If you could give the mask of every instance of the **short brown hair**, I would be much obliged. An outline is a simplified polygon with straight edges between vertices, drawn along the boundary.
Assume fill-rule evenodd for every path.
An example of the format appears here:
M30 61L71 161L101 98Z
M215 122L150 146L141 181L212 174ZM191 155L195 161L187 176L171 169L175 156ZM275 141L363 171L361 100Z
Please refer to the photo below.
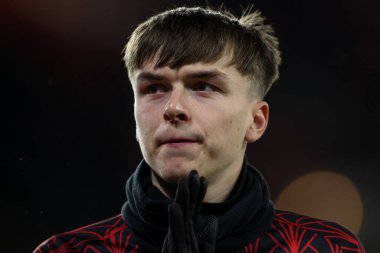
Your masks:
M249 76L259 96L264 97L279 76L278 68L281 60L278 40L275 36L271 26L264 24L264 18L259 11L249 12L238 18L227 11L213 10L208 8L194 7L182 7L169 10L152 17L138 26L134 31L125 47L124 59L130 76L137 69L142 68L145 63L153 59L157 59L155 67L167 66L174 68L198 62L208 63L217 61L225 54L231 54L230 65L234 66L243 75Z

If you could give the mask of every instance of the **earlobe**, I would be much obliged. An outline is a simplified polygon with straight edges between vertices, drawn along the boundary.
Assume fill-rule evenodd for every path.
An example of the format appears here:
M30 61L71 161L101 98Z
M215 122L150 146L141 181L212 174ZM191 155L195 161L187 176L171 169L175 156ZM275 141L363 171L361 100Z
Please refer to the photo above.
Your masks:
M265 101L261 101L256 103L255 103L254 107L252 110L252 114L251 123L248 129L247 130L245 138L248 143L251 143L257 141L264 133L267 127L269 116L269 106Z

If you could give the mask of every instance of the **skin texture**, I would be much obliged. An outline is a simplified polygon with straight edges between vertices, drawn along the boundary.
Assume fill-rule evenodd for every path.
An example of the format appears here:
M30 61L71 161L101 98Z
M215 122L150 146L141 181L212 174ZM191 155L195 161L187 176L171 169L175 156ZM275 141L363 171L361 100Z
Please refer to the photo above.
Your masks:
M136 123L136 134L144 158L153 170L152 181L165 195L172 197L178 180L188 175L192 169L196 169L200 175L205 177L208 182L208 188L204 202L221 202L227 197L238 177L244 157L247 143L255 141L261 137L267 126L269 109L268 104L260 99L250 95L249 89L251 82L247 77L240 74L234 66L227 66L228 59L223 57L216 62L212 63L200 63L185 65L179 68L173 69L167 66L160 68L154 68L154 61L148 62L140 69L136 70L131 76L131 80L135 97L135 104L134 111Z

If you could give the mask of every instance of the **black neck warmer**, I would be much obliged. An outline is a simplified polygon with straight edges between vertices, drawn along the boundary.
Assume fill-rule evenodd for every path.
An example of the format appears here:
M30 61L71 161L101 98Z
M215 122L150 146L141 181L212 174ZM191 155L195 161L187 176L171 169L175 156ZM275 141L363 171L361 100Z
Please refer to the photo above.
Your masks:
M268 188L264 179L260 173L244 161L240 175L231 193L224 203L203 203L201 213L205 215L214 214L218 219L218 231L215 252L221 253L226 252L230 253L241 249L246 245L260 235L269 229L274 217L274 208L272 203L269 199L269 195ZM135 172L128 180L126 186L127 200L122 209L122 215L125 222L131 227L135 234L142 250L148 252L161 252L162 245L168 230L168 206L174 200L166 198L151 182L151 168L147 165L145 161L141 161Z

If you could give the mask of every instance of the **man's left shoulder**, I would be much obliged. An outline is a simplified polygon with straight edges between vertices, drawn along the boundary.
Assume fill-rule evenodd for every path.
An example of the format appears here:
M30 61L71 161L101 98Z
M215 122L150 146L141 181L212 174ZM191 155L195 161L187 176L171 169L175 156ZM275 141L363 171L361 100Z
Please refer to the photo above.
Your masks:
M299 214L293 212L277 210L271 230L267 233L271 236L275 236L280 238L284 241L289 241L298 242L299 246L302 244L305 248L309 247L316 250L316 252L352 252L365 253L364 249L357 236L355 235L349 230L343 226L337 223ZM330 251L320 251L319 248L328 248Z

